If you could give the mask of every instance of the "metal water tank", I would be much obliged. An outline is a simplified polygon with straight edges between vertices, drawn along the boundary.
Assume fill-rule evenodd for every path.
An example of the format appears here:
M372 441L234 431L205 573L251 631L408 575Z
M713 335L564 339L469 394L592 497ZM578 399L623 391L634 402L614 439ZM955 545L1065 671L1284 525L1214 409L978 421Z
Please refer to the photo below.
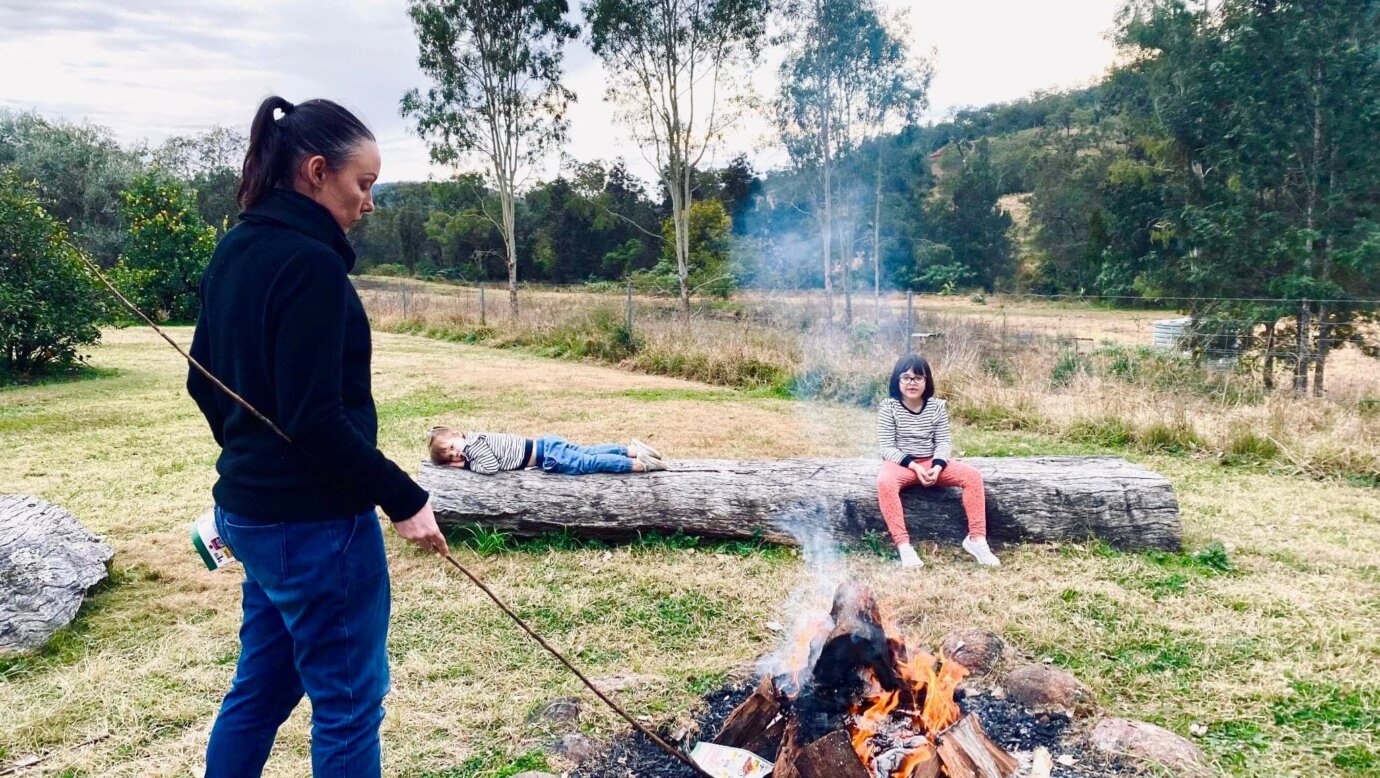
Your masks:
M1153 322L1152 346L1159 348L1172 349L1178 350L1182 348L1182 342L1192 321L1191 316L1171 319L1159 320Z

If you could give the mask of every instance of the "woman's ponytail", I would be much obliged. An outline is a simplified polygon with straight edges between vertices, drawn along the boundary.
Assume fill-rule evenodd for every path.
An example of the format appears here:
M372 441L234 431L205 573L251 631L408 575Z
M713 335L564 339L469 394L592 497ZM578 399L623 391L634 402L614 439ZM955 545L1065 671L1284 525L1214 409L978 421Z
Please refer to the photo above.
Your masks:
M293 170L298 160L311 155L323 155L332 169L338 169L347 160L361 140L374 140L372 133L348 110L329 100L315 99L296 105L279 96L270 96L261 103L252 122L237 200L241 207L246 209L258 204L276 187L290 185ZM283 116L274 117L280 110Z
M248 147L242 170L242 178L237 197L240 208L248 208L260 202L276 184L281 175L281 170L275 169L281 166L286 144L281 137L282 131L274 112L282 111L285 116L294 109L293 104L280 96L270 96L261 103L251 125Z

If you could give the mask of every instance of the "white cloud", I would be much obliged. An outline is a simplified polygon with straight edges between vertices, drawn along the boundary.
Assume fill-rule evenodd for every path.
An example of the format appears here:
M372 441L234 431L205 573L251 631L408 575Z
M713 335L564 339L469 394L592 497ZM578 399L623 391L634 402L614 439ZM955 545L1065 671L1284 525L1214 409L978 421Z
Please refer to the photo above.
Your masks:
M328 96L353 109L376 132L384 155L383 180L409 180L450 174L429 162L426 148L397 113L402 93L426 83L415 63L416 47L403 0L304 0L274 5L248 0L202 0L194 5L174 0L0 0L0 70L7 78L0 105L109 126L123 142L158 141L217 124L246 127L259 100L274 92L293 100ZM954 107L1014 99L1041 88L1078 86L1098 78L1112 61L1113 47L1106 38L1118 0L971 0L962 4L932 0L882 0L885 5L908 16L916 49L938 49L937 70L931 93L931 116L941 116ZM568 49L566 83L580 95L570 112L571 136L564 151L578 160L624 158L645 177L652 172L602 99L607 79L601 65L582 43ZM743 119L717 157L720 162L746 151L760 170L784 164L784 155L765 140L771 131L764 117ZM775 90L774 59L752 76L764 96Z

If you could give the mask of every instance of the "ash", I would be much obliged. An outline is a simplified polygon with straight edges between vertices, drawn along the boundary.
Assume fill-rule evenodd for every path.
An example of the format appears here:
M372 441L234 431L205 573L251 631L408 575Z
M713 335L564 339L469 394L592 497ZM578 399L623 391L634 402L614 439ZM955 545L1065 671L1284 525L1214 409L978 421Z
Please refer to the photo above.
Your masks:
M570 774L570 778L702 778L681 762L665 752L638 731L630 735L615 739L604 753L594 757ZM657 732L664 740L687 751L699 740L712 738L719 730L731 712L747 699L756 687L755 682L726 686L705 696L705 709L695 717L700 727L700 734L691 734L685 743L672 740L676 733Z
M1071 767L1055 763L1052 778L1115 778L1137 774L1134 769L1118 760L1107 758L1091 750L1086 743L1071 735L1069 717L1057 714L1030 714L1014 703L984 695L967 695L958 702L963 713L976 713L989 737L1022 761L1022 776L1028 768L1030 751L1043 745L1053 756L1070 755L1077 761ZM570 774L570 778L698 778L689 768L660 749L639 732L613 740L604 752L592 758ZM727 685L704 697L705 707L695 718L701 728L698 735L691 733L683 743L672 740L676 733L658 732L664 739L688 751L697 740L713 738L732 711L752 694L755 683Z

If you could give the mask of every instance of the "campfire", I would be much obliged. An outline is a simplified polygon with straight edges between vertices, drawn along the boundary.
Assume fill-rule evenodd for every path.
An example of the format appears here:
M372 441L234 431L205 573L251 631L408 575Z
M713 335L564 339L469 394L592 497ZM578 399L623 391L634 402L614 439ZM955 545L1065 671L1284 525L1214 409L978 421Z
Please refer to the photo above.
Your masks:
M947 658L909 649L866 586L845 583L837 589L829 616L822 614L800 626L785 653L784 665L765 675L752 695L732 712L712 743L743 749L775 763L772 778L1007 778L1016 772L1017 761L989 738L975 715L963 715L958 703L967 669Z

